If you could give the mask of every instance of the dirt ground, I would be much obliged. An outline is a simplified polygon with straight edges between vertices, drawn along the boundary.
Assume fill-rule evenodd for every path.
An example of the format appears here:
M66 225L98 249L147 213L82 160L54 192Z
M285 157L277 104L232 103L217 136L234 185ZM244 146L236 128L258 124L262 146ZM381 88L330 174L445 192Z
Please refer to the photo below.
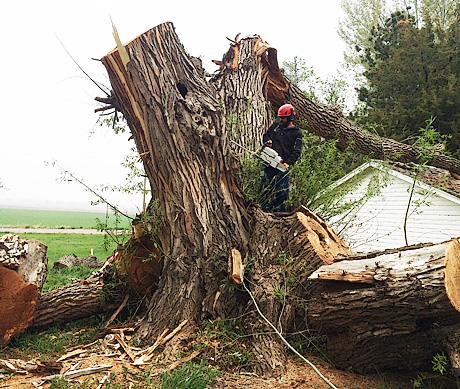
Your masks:
M287 368L287 372L284 376L277 378L262 378L251 374L223 373L216 379L210 387L218 389L229 388L246 388L250 389L275 388L285 389L292 388L311 388L326 389L331 387L323 381L310 366L290 358ZM334 386L341 389L408 389L413 388L412 380L416 375L400 374L378 374L365 376L337 370L317 358L309 359ZM78 369L87 368L91 366L106 364L112 364L110 370L85 376L90 378L93 384L87 387L95 388L100 384L104 377L110 372L116 373L117 378L114 382L119 384L124 381L123 388L136 388L136 381L129 378L142 374L143 370L132 365L124 353L112 353L111 357L95 353L100 350L86 351L76 357L70 358L63 363L66 370L78 362L82 362ZM12 375L0 372L0 388L6 387L11 388L41 388L45 389L49 387L49 383L40 383L39 378L47 375L50 373L36 374L20 374ZM161 368L153 367L151 371L156 375L160 374ZM130 376L123 378L123 370L129 370ZM77 377L75 381L83 382L85 377ZM103 384L100 388L106 388Z

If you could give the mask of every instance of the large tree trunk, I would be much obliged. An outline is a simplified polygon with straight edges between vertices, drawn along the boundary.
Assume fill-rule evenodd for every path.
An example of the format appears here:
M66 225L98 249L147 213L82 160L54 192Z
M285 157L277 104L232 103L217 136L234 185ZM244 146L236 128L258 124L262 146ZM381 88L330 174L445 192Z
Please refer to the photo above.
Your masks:
M339 147L344 148L352 144L356 151L375 154L383 148L386 153L397 153L403 160L415 158L415 149L390 141L373 140L345 120L337 110L312 103L283 77L278 67L275 50L256 37L235 41L222 61L220 72L207 83L199 62L185 53L172 25L167 23L148 31L124 46L119 43L117 48L102 59L113 85L113 95L109 102L122 112L131 130L151 185L153 201L149 205L144 239L154 239L161 249L163 265L157 288L150 301L147 314L138 329L138 336L145 341L153 340L164 328L173 328L185 320L189 322L188 332L207 319L236 317L252 309L252 302L246 294L222 286L228 278L227 264L228 258L242 258L243 266L251 269L245 274L232 275L234 280L246 279L258 304L267 318L278 326L281 332L306 328L298 319L306 316L305 306L312 308L315 304L308 301L310 289L305 287L307 277L323 263L332 263L335 255L351 253L348 248L321 219L304 209L291 214L269 215L245 203L234 172L235 162L229 147L229 131L245 146L256 149L269 119L264 99L276 107L289 99L296 105L299 120L307 120L307 129L324 137L339 139ZM248 332L258 334L251 337L257 373L281 374L285 369L285 357L283 347L254 312L244 324ZM391 296L378 295L390 307L395 303ZM228 120L233 114L246 126L237 126L235 120ZM374 333L373 329L361 328L362 333ZM363 335L358 331L351 335L358 339ZM340 304L334 308L340 313L344 306ZM356 358L358 367L363 359ZM375 284L371 292L378 293Z
M445 259L447 243L434 245L409 247L398 250L389 250L385 252L361 255L321 267L310 276L310 288L313 290L308 313L309 325L314 329L327 336L327 354L336 365L342 369L351 368L357 372L366 372L381 371L385 369L413 369L430 368L430 362L435 354L446 349L446 343L453 347L451 351L458 354L458 343L454 344L447 339L460 332L460 314L449 301L444 284Z
M294 310L283 309L287 302L277 299L275 291L283 289L284 277L276 277L279 253L291 257L299 277L305 278L321 263L330 263L334 253L348 253L349 249L320 219L306 210L283 216L268 215L245 203L235 175L236 161L229 150L228 129L235 130L233 124L228 122L228 114L242 115L248 125L245 131L246 146L254 136L257 144L269 118L263 97L266 80L259 65L260 39L250 38L233 47L222 74L211 83L207 82L197 61L185 53L172 25L168 23L155 27L101 59L109 74L117 107L122 112L130 127L152 188L152 201L148 209L149 223L156 229L144 228L161 248L163 265L158 287L151 300L145 320L139 325L138 336L146 341L153 339L166 327L172 328L187 319L189 331L206 319L237 317L252 307L248 295L223 286L229 278L227 262L230 252L237 250L243 259L243 266L251 262L254 294L270 320L277 321L280 315L290 325L294 320ZM285 355L280 341L269 335L265 324L254 314L252 319L246 322L249 330L261 335L254 336L252 343L259 373L281 374L285 368ZM246 89L240 89L243 76ZM231 106L223 108L222 101Z

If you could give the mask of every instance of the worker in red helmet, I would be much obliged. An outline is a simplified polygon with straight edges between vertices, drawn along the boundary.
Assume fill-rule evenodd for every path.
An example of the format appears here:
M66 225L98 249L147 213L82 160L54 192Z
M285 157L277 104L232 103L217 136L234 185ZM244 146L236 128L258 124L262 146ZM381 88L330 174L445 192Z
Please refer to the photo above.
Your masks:
M289 193L289 169L297 161L301 154L302 146L302 133L297 125L294 124L295 114L295 108L290 104L285 104L278 108L278 121L271 125L263 136L264 145L272 148L281 156L283 165L288 169L284 172L270 166L264 167L264 187L261 204L264 211L269 212L277 211L282 213L286 211L286 203Z

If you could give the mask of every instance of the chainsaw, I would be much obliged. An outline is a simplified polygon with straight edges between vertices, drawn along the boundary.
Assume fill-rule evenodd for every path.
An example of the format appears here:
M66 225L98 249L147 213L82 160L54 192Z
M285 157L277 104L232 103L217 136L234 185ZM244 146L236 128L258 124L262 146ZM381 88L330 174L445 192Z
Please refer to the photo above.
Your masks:
M273 149L267 146L267 142L263 145L259 151L257 152L252 151L232 140L229 141L260 159L265 166L270 166L283 172L287 171L289 169L282 163L282 159L278 153Z

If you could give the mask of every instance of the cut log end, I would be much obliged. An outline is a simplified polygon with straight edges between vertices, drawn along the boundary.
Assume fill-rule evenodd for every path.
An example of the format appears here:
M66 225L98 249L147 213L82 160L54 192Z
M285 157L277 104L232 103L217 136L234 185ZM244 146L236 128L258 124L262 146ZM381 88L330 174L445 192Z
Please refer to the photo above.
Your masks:
M2 317L0 321L0 345L5 345L9 343L10 339L14 336L24 332L32 321L34 317L38 296L38 289L36 285L26 283L19 274L14 271L3 266L0 266L0 310Z
M447 295L452 304L457 311L460 311L460 238L455 238L446 246L445 265L445 276L444 281Z

